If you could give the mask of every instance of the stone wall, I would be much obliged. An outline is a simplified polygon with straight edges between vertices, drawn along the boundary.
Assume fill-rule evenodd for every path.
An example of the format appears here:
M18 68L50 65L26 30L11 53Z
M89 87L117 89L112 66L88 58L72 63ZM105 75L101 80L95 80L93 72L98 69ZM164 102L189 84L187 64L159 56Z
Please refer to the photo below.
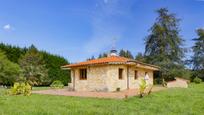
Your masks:
M107 82L106 84L107 78L107 66L90 66L92 67L88 67L76 68L74 69L75 73L75 90L78 91L108 91L107 86ZM79 76L80 76L80 69L83 69L81 68L86 68L87 70L87 79L85 80L81 80Z
M130 67L129 72L129 79L130 83L129 87L130 89L134 89L139 88L139 83L141 79L144 79L145 73L146 71L148 74L150 79L149 79L148 83L152 85L153 85L153 71L152 70L142 69L143 68ZM138 73L138 77L136 80L135 77L135 69Z
M123 65L109 65L108 68L108 83L109 91L116 91L117 88L121 89L119 90L123 90L127 89L127 66ZM119 79L119 74L118 76L119 72L118 73L119 69L123 69L123 75L122 79Z
M128 86L127 85L127 70L129 73L129 88L132 89L139 88L139 83L141 78L145 76L145 72L148 72L148 74L150 78L149 83L153 84L153 71L134 67L127 67L126 65L102 65L100 66L93 66L76 68L72 69L71 74L72 84L71 82L72 88L75 80L75 91L116 91L117 87L118 88L121 90L126 90ZM79 70L83 68L86 68L87 70L87 80L80 80L79 77L80 73ZM118 68L123 69L123 78L121 79L119 79L119 73L118 70L120 69ZM138 79L135 80L134 75L135 77L134 71L137 70L138 72Z

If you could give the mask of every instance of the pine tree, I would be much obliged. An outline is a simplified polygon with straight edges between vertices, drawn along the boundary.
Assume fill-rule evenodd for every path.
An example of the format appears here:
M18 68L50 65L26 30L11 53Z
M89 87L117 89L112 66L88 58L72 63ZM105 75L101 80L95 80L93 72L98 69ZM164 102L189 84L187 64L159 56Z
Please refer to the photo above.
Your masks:
M96 59L95 58L93 55L92 57L87 59L87 61L92 60Z
M98 57L98 59L101 58L107 57L108 56L107 53L100 53Z
M119 51L119 56L124 57L126 57L126 51L122 49Z
M107 57L109 55L107 53L103 53L102 56L103 57Z
M119 53L119 56L128 58L133 59L133 56L129 50L125 50L121 49Z
M145 62L146 60L145 61L145 56L140 52L135 56L135 60L137 60L141 62Z
M102 58L102 54L99 54L98 59L101 58Z
M27 50L27 48L25 48L23 49L17 46L5 45L7 44L0 43L0 51L1 49L4 53L5 51L5 54L9 60L15 63L18 63L19 58L23 55L24 55Z
M132 54L128 49L126 52L126 56L125 57L127 58L134 59Z
M60 80L64 85L67 85L68 82L70 82L70 71L64 70L61 69L61 65L62 66L70 63L64 58L56 55L55 55L45 52L41 52L42 56L43 54L43 59L45 63L46 67L48 70L48 76L51 82L52 82L56 80Z
M198 29L197 32L198 38L193 39L195 42L195 44L192 49L193 49L194 54L192 58L193 64L193 68L195 72L195 75L200 78L204 80L204 29Z
M172 79L174 77L182 76L182 75L179 70L184 68L183 62L182 60L184 56L184 49L182 48L184 40L180 37L179 32L180 32L179 27L179 21L181 20L176 18L175 14L173 14L169 13L168 9L164 8L160 8L162 9L157 10L158 15L160 15L156 18L156 22L153 25L150 30L151 33L149 34L145 40L145 45L146 43L145 50L145 55L147 58L147 62L153 64L160 66L161 68L162 77L166 78L168 81L168 79Z

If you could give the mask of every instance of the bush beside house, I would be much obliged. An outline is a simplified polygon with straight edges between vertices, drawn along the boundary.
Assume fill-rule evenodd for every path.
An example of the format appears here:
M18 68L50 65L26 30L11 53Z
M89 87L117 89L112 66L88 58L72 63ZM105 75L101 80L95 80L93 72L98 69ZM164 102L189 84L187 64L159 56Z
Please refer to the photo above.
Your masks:
M60 89L64 87L63 83L61 81L57 80L53 82L50 86L51 88L56 89Z

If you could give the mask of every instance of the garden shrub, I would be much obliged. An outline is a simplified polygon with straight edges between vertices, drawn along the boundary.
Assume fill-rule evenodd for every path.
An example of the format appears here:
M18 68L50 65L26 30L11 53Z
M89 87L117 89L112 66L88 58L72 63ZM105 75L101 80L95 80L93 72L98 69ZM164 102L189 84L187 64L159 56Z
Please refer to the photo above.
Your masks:
M12 95L22 95L27 96L31 95L31 89L32 89L30 85L28 83L22 82L17 82L13 84L15 85L11 88L10 93Z
M59 89L64 87L64 85L60 80L56 80L49 86L54 89Z
M197 84L201 83L202 81L200 78L196 77L193 79L193 83L194 82Z
M147 87L147 82L143 79L141 79L139 84L140 96L141 97L143 97L145 94L145 90Z

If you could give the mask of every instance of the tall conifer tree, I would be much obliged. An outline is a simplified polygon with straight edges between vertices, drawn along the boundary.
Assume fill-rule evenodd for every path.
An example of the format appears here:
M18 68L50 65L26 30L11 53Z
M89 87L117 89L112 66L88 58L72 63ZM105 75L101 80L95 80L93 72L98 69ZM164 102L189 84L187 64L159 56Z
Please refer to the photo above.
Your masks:
M157 65L161 67L161 72L163 77L167 79L171 79L174 77L182 76L182 74L179 70L184 68L183 63L184 52L183 43L184 41L179 34L180 30L179 27L179 23L180 19L176 18L176 14L169 13L168 9L164 8L160 8L162 9L157 10L158 16L156 19L156 21L153 25L150 30L150 33L145 40L145 45L146 43L145 50L145 55L147 58L147 62L150 63Z
M197 76L204 80L204 29L198 29L197 32L198 38L193 39L195 42L195 44L192 49L193 49L194 54L193 57L192 62L193 60L193 68L195 72L196 76Z

